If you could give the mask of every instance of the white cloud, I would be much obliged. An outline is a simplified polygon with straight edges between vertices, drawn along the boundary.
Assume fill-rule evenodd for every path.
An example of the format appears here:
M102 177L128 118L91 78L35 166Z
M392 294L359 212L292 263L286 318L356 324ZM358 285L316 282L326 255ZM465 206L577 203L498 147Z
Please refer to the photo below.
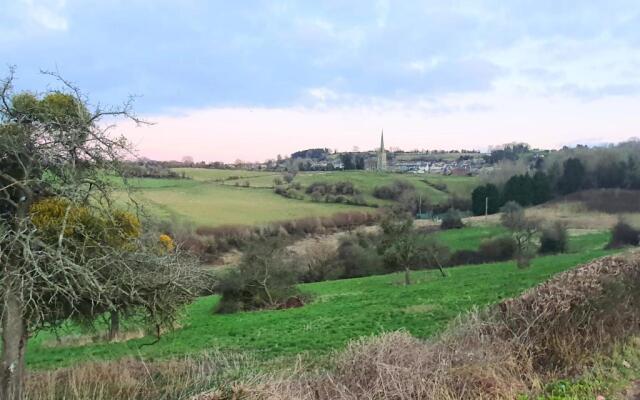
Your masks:
M24 7L24 11L28 19L32 22L46 29L60 31L66 31L70 25L64 13L66 5L66 0L22 0L21 2Z
M313 99L318 101L323 102L334 100L337 100L339 96L337 93L330 89L322 87L312 88L308 89L308 93Z

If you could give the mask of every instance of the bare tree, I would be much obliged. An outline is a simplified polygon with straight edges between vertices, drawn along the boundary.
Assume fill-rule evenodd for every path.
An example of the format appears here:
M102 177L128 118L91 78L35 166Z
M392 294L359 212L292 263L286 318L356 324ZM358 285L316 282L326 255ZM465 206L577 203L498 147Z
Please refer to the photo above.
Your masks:
M502 206L501 224L510 231L516 243L516 259L518 267L524 268L529 266L532 255L531 246L534 239L539 230L540 222L536 219L526 216L523 208L516 202L511 201Z
M56 73L46 73L62 88L41 93L14 93L12 68L7 79L0 81L0 296L2 300L2 361L0 373L0 400L22 399L25 351L28 339L38 329L54 328L70 318L90 323L105 312L135 309L144 310L149 322L157 326L172 323L180 307L193 298L194 264L179 251L161 251L157 237L143 225L133 236L129 225L138 222L137 216L117 210L113 200L113 176L118 175L122 158L129 153L128 143L121 137L114 137L110 132L114 118L122 117L141 123L131 112L131 100L119 108L107 109L97 106L90 112L87 100L77 88Z

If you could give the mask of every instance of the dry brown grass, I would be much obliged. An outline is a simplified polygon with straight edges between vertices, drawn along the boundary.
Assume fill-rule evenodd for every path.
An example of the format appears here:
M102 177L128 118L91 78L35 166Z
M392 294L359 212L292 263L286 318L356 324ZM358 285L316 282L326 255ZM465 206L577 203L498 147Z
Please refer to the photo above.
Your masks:
M539 392L545 382L580 372L599 354L605 354L617 344L640 332L640 256L604 258L564 273L518 298L506 301L488 310L474 313L457 322L450 330L436 341L423 342L405 333L390 333L376 338L353 343L337 359L332 371L299 372L293 375L273 377L245 390L249 397L257 399L307 399L311 400L330 399L514 399L518 394Z
M196 358L187 358L148 363L139 360L127 359L118 361L89 363L74 367L51 371L31 373L27 378L25 398L32 400L102 400L125 399L139 400L188 399L213 387L226 387L230 389L218 391L212 399L221 398L232 398L228 394L234 392L233 380L251 381L248 375L255 365L255 361L240 354L233 355L213 352Z

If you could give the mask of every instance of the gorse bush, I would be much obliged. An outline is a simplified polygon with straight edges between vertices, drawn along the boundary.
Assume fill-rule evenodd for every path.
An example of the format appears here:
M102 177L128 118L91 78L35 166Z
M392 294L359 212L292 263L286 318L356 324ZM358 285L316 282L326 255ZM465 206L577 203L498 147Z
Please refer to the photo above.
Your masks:
M481 242L478 250L458 250L451 255L447 262L448 266L453 266L471 264L477 264L504 261L510 260L515 257L517 245L512 237L508 236L500 236L496 238L484 240Z
M340 278L347 278L360 277L380 274L385 273L383 260L376 250L374 243L362 236L354 236L342 239L338 247L337 253L336 266L340 272Z
M394 180L391 184L375 187L373 191L373 196L380 199L389 200L398 200L402 194L408 191L415 191L414 185L407 181L401 180Z
M567 251L568 241L568 234L566 225L559 220L550 226L547 226L542 229L542 233L540 239L540 246L539 253L544 254L563 253Z
M640 241L640 231L634 228L627 223L621 220L619 220L612 228L611 233L612 237L610 242L607 246L607 248L618 248L631 245L632 246L637 246Z
M265 309L271 309L284 306L288 300L299 294L295 286L298 282L301 273L298 265L293 261L290 253L277 241L273 240L255 244L246 251L238 267L230 269L220 275L215 291L221 294L221 299L214 310L219 313L229 313L246 310Z
M500 236L496 238L484 240L480 243L479 251L485 261L485 262L496 261L506 261L514 258L517 250L517 244L513 238L509 236Z
M441 218L441 222L440 226L442 230L455 229L459 229L465 227L463 222L461 213L457 210L453 209L449 209Z

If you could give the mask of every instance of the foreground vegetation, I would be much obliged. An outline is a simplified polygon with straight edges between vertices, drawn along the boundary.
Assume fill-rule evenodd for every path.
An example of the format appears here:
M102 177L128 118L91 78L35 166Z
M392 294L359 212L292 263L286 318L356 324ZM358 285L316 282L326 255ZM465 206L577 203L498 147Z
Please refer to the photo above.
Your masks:
M178 330L166 333L158 343L152 346L139 347L153 338L142 338L119 343L98 343L74 347L57 346L52 333L42 333L31 341L27 359L28 365L34 368L53 368L88 360L111 359L134 355L150 359L172 357L214 349L251 352L261 359L295 355L306 352L315 356L343 346L351 339L392 330L404 329L418 337L428 337L441 330L456 316L476 306L488 305L515 295L559 272L608 253L603 248L609 239L607 234L600 233L572 237L574 253L536 258L529 269L519 271L513 262L506 262L448 269L448 277L443 278L434 270L412 272L412 286L404 287L401 273L397 274L300 285L300 289L313 297L312 303L301 308L254 312L245 312L229 315L215 315L211 312L220 297L214 296L201 298L187 308ZM80 334L77 328L69 326L64 334Z
M60 370L35 372L29 380L29 393L33 399L58 398L103 400L110 398L194 398L210 400L237 399L346 399L377 398L400 399L410 398L441 399L516 398L520 400L576 400L633 393L630 384L640 370L640 352L634 336L638 334L638 291L640 266L632 254L622 257L601 259L560 275L519 297L503 301L495 307L482 308L465 315L434 339L421 341L405 332L392 332L351 342L346 349L334 352L320 365L307 358L271 365L269 370L260 369L256 359L239 353L209 352L200 356L153 362L133 360L91 363ZM522 274L533 270L511 270Z

